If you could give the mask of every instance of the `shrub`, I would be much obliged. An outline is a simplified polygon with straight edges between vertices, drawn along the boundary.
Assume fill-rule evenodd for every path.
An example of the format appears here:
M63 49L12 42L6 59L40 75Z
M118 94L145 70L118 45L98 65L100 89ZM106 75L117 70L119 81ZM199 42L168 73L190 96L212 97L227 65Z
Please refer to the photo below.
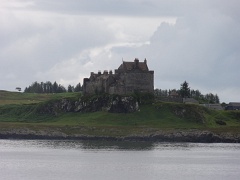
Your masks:
M216 122L215 120L216 124L221 125L226 125L226 122L225 122L221 120L216 120Z

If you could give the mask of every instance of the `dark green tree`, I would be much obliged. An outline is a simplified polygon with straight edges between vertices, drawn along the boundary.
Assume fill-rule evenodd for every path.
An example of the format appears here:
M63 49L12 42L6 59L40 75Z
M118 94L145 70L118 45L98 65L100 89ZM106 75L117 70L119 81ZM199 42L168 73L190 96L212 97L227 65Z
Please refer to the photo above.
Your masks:
M55 93L62 93L67 92L65 88L65 87L60 84L59 84L57 88L57 92Z
M58 83L57 85L56 80L53 84L52 88L52 92L55 93L59 92L58 91Z
M180 94L182 98L189 98L190 96L190 90L189 85L185 80L181 85L180 90Z
M202 95L200 91L198 90L195 91L196 98L200 98Z
M160 90L156 88L155 90L154 88L154 94L157 98L158 97L160 96Z
M78 92L82 91L82 87L80 83L79 83L75 86L74 91L74 92Z
M16 87L16 91L17 89L20 93L21 89L20 87Z
M51 82L49 81L47 81L46 84L46 93L52 93L53 86Z
M215 96L215 103L219 104L220 102L220 100L217 94Z
M74 92L74 87L70 85L68 86L68 90L66 91L70 92Z
M42 83L35 82L31 84L33 85L29 85L31 86L25 88L24 92L29 93L59 93L66 92L66 91L65 87L59 84L59 86L55 81L53 85L50 81L45 82L47 83L41 82Z

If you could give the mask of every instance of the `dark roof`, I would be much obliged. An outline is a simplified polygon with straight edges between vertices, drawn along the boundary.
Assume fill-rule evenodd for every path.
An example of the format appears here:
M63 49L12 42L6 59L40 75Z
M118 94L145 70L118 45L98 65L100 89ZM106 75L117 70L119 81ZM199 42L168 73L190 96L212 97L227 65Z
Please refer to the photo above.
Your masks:
M123 61L123 63L119 66L118 70L130 71L134 69L139 69L143 71L148 71L148 67L146 62L140 62L135 60L134 62L127 62Z
M183 98L183 103L197 103L198 105L199 102L193 98Z
M232 106L240 106L240 103L238 102L230 102L229 105Z

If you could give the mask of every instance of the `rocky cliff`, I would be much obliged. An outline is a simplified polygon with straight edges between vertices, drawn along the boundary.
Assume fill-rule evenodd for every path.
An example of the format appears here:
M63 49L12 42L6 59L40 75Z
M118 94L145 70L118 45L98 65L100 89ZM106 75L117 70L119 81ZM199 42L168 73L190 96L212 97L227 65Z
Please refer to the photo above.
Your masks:
M68 98L57 100L52 100L40 105L37 109L37 113L44 114L52 114L57 115L58 113L67 112L88 112L105 111L113 113L129 113L134 112L139 110L139 105L137 99L132 96L107 95L102 95L100 96L82 97L76 100L72 99L66 99Z

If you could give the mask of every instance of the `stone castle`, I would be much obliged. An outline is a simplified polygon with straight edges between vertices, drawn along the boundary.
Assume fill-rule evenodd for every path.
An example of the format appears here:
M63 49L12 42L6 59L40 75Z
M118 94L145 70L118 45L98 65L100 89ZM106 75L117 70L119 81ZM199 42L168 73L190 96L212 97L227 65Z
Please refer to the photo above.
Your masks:
M138 61L140 60L136 59L132 62L127 62L123 61L121 65L120 65L118 69L115 69L115 72L109 71L109 72L105 70L102 74L101 72L95 73L91 72L91 74L89 78L84 78L83 83L83 90L84 94L96 94L100 93L117 94L123 95L126 94L130 94L136 92L146 92L153 93L154 91L154 71L150 71L148 68L147 64L147 60L145 58L144 62L140 62Z

